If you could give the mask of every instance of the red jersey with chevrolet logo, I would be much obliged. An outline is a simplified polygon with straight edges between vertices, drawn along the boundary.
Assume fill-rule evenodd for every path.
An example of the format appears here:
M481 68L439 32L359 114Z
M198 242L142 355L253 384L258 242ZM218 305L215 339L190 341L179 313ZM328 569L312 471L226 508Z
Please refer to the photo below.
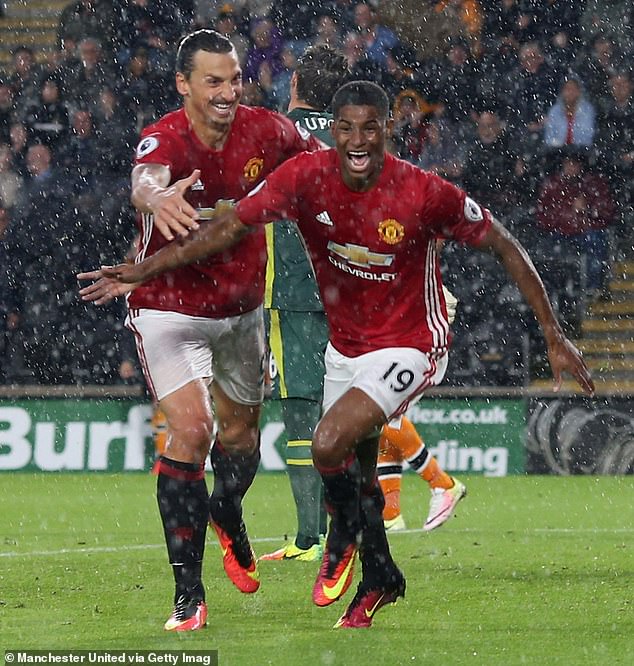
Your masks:
M449 328L436 249L437 238L448 238L477 246L491 225L491 215L454 185L407 162L387 154L380 178L370 192L353 192L343 183L337 152L332 149L296 156L274 171L260 188L238 203L237 212L243 224L256 225L285 218L296 221L310 254L330 328L332 345L341 353L350 357L389 347L412 347L427 352L444 352L450 343Z
M262 108L239 106L224 147L220 150L214 150L202 144L193 131L183 108L168 114L143 130L136 154L136 163L155 163L170 167L171 183L189 176L194 169L201 169L201 177L185 196L195 208L212 208L218 200L237 200L243 197L276 167L288 158L300 152L317 149L321 145L306 132L302 137L291 121L281 115ZM130 294L128 302L130 308L148 308L214 318L233 316L255 309L263 301L266 254L264 231L258 229L229 250L194 264L167 273L143 284ZM153 215L142 214L137 217L140 234L138 261L154 253L168 242L153 225Z

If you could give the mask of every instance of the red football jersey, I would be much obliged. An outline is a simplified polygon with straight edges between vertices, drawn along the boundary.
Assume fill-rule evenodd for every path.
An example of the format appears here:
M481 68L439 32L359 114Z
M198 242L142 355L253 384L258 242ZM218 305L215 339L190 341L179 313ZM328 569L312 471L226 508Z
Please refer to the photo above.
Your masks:
M436 238L449 238L476 245L490 228L491 215L454 185L409 163L387 154L379 181L369 192L353 192L343 183L337 152L333 149L297 156L268 176L263 186L238 203L237 212L244 224L255 225L286 218L297 222L310 254L330 328L332 345L342 354L352 357L386 347L412 347L427 352L445 351L449 343L449 328L436 249Z
M226 143L221 150L213 150L201 143L193 131L183 108L168 114L144 129L136 154L136 163L154 163L169 166L172 183L190 175L194 169L201 169L201 176L185 197L195 208L212 208L218 200L237 200L243 197L280 163L299 152L319 148L320 144L306 132L302 135L290 120L281 115L262 108L239 106ZM169 272L140 286L128 297L130 308L147 308L215 318L232 316L255 309L263 301L266 248L263 230L257 230L229 250L194 264ZM141 237L136 261L154 253L168 242L153 225L153 215L144 214L137 217Z

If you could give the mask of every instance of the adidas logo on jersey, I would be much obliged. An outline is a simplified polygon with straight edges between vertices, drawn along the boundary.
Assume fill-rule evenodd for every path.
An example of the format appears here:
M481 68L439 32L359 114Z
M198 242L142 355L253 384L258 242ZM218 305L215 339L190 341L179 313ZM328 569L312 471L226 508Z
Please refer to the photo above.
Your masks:
M194 191L200 191L204 190L204 186L200 178L195 182L195 183L191 185L191 190Z
M316 216L317 221L321 223L329 226L333 226L333 222L330 217L327 211L323 211Z

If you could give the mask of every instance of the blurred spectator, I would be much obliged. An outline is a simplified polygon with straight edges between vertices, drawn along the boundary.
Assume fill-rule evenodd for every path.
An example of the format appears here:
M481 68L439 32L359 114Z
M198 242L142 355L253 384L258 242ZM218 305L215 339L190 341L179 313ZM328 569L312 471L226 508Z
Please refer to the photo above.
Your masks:
M59 83L55 78L49 77L42 80L39 101L27 109L26 118L26 123L30 131L30 135L35 141L46 144L55 152L67 136L69 128L69 122L67 109L60 99Z
M415 163L420 159L426 140L427 127L424 101L418 94L413 91L408 90L401 93L396 99L393 105L393 122L392 139L396 154L403 159Z
M54 171L50 149L46 146L39 144L29 147L27 154L28 177L23 188L7 237L11 257L8 267L9 278L14 290L16 307L13 326L20 329L20 338L24 346L23 352L25 363L32 368L47 365L52 352L51 340L55 340L55 331L52 325L59 316L59 303L51 286L57 275L66 273L67 264L60 260L58 250L64 231L61 226L62 209L65 198L60 182L59 174ZM37 376L48 383L55 383L55 378L47 374Z
M360 33L365 54L369 60L375 63L383 69L386 65L387 53L398 44L399 40L396 34L388 27L380 23L376 12L373 5L368 2L358 2L354 8L354 28Z
M456 128L441 118L433 116L427 124L426 141L419 156L418 165L425 170L430 171L453 182L457 181L463 170L464 148Z
M601 105L603 100L610 97L609 82L610 77L623 68L623 54L619 52L612 40L604 35L598 35L593 39L589 53L580 52L575 65L575 70L584 82L586 89L591 100L594 104Z
M62 94L69 107L69 113L78 108L88 108L93 109L96 105L99 93L104 87L112 85L116 79L114 67L105 58L100 42L93 38L84 38L78 45L79 60L69 65L62 83Z
M487 40L498 43L505 41L509 41L517 45L520 37L520 30L521 8L518 0L484 0L483 32Z
M406 90L415 90L424 100L428 107L427 98L429 91L424 89L420 79L420 64L414 50L401 44L399 44L389 51L386 58L386 65L382 73L382 84L390 99L394 102L398 94Z
M441 0L434 5L434 12L443 15L449 22L462 27L461 32L468 40L472 50L477 50L484 21L483 11L478 0Z
M561 151L560 167L552 174L546 177L541 187L537 210L538 228L547 234L546 242L549 247L554 243L561 243L568 249L563 252L568 255L575 251L587 259L587 286L593 296L598 294L604 287L607 274L609 250L607 230L614 220L615 204L607 180L600 175L589 170L586 155L580 148L567 147Z
M517 71L519 63L517 47L513 40L506 39L501 41L495 40L484 41L481 56L478 65L478 75L476 83L476 90L477 100L473 105L481 105L481 109L494 110L500 113L502 117L506 118L510 115L504 105L508 102L505 97L510 95L510 85L506 83L507 88L506 92L502 82L510 82Z
M631 0L585 0L581 21L585 41L588 42L598 35L609 37L616 43L621 44L626 51L632 49L632 30L634 26L632 22L632 5Z
M171 51L186 30L187 24L176 3L162 0L121 0L115 8L114 25L116 57L120 67L125 67L136 50L142 48L146 50L153 68L166 73L172 66Z
M427 84L433 91L434 101L444 106L444 116L452 122L463 123L469 120L477 102L477 92L476 83L478 78L474 61L472 57L467 43L460 39L449 40L444 57L437 61L431 63L425 75L427 79Z
M266 98L265 105L269 108L283 112L287 110L290 99L290 82L297 63L297 59L294 50L289 46L284 46L281 55L281 60L284 68L274 76L270 75L268 66L265 62L261 67L260 74L260 84Z
M323 5L331 14L332 14L341 32L344 34L354 29L355 23L355 18L356 0L331 0Z
M544 144L550 148L571 145L590 146L593 142L596 126L596 111L594 106L584 95L581 82L576 78L567 78L562 85L561 91L556 102L548 111L544 123Z
M244 104L248 106L266 106L267 100L266 96L261 87L259 82L255 81L250 81L246 80L243 85L243 91L241 101Z
M610 79L611 97L605 100L599 114L597 143L602 165L611 181L619 211L619 235L630 240L631 248L632 228L634 221L634 142L634 83L630 72L621 72L613 75Z
M111 88L104 88L99 95L99 103L94 116L96 147L100 162L99 173L107 185L107 189L113 190L124 183L128 185L129 174L132 164L133 151L138 139L132 113L122 105L119 98ZM104 190L102 182L100 189Z
M251 37L253 45L248 51L245 65L243 69L243 80L259 82L262 64L266 64L265 76L274 77L282 71L283 67L281 59L282 37L269 18L261 18L256 21L251 30Z
M506 81L501 81L501 109L505 109L506 115L505 120L514 139L531 146L531 150L536 150L541 140L544 118L547 110L555 101L563 78L561 72L546 62L541 48L537 42L529 42L521 46L519 52L519 65Z
M559 0L541 0L538 10L541 38L547 45L548 52L555 43L569 42L574 50L580 45L581 17L583 10L583 3L578 1L566 2Z
M347 59L351 73L351 79L356 80L372 80L380 83L382 79L382 72L378 64L370 60L365 53L363 41L361 35L355 31L350 31L344 37L342 50Z
M522 166L512 148L499 117L495 112L485 111L477 116L475 141L468 148L464 161L461 182L462 187L479 203L489 208L498 219L513 221L513 209L519 203L517 197L519 179L523 171Z
M16 111L16 115L23 120L27 108L31 105L37 102L39 91L39 85L42 74L41 68L36 64L34 52L31 48L24 46L19 46L12 52L12 61L13 73L8 77L8 82L12 89Z
M11 252L7 241L8 229L10 222L10 211L5 205L2 199L0 199L0 265L4 268L0 273L0 381L5 382L11 381L13 373L12 366L15 361L15 354L11 354L12 338L19 322L17 297L8 268L12 260Z
M28 176L28 171L26 162L26 158L28 146L28 130L25 124L19 121L14 121L9 128L9 143L11 151L11 157L13 166L15 170L20 176Z
M10 126L15 118L15 109L13 93L12 89L8 82L4 80L0 80L0 142L8 142Z
M229 39L235 47L241 66L245 66L247 54L250 46L250 41L239 29L239 22L233 6L229 4L225 4L220 9L214 21L214 29Z
M0 199L6 209L12 209L17 202L23 183L23 178L15 169L13 165L11 148L8 144L0 143Z
M294 0L278 0L272 5L272 9L268 16L281 32L285 41L291 41L296 44L296 53L298 54L304 51L314 30L314 20L322 8L322 0L303 0L299 3Z
M62 11L59 21L57 33L57 43L58 49L63 49L69 42L74 48L84 39L90 37L110 46L112 38L113 16L112 3L105 0L78 0L68 4Z
M176 94L172 76L168 78L151 69L147 53L144 48L139 48L133 54L127 66L126 72L121 91L121 103L131 115L135 131L140 132L141 128L177 106ZM160 95L155 94L157 90L161 91Z
M312 44L317 45L321 44L330 46L334 48L341 48L343 38L343 34L340 26L337 22L333 11L324 10L316 14L314 21L314 35L312 40Z
M71 129L69 137L59 155L59 163L63 171L65 181L69 190L75 194L79 194L85 190L94 188L99 179L98 169L100 162L100 156L97 150L97 140L95 135L93 119L91 111L87 109L76 109L71 116Z

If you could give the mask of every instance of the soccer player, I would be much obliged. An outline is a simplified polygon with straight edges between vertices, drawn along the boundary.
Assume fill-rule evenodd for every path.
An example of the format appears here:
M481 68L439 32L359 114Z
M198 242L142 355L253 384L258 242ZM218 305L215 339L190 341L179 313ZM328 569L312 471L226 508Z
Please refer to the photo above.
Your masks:
M223 254L174 271L138 286L128 297L127 325L135 334L139 356L150 390L167 420L168 446L158 465L157 496L170 561L175 579L174 610L165 625L165 630L196 630L205 624L207 611L201 573L206 529L210 517L222 548L225 573L243 593L255 592L260 586L255 558L242 517L242 499L253 481L260 460L258 423L263 393L265 345L262 307L266 253L264 230L260 229ZM229 40L212 30L199 30L185 37L179 45L176 62L176 84L184 105L143 130L132 175L132 200L137 210L141 239L136 261L153 255L177 233L193 229L220 200L239 200L287 157L322 146L316 139L298 132L293 123L280 114L241 105L241 71L235 49ZM215 487L209 497L204 478L204 464L213 434L212 401L217 435L211 453Z
M312 435L321 413L325 351L328 340L328 327L313 273L294 222L282 221L265 227L267 242L268 259L266 275L265 304L268 323L268 338L276 372L272 373L272 398L281 400L282 414L287 438L286 464L297 516L297 533L293 541L276 551L260 556L260 560L320 561L322 554L320 535L326 534L326 518L321 477L313 466L311 452ZM291 80L288 118L305 131L313 134L326 145L332 145L331 125L333 117L327 110L334 92L348 79L349 73L346 56L326 44L307 48L299 60Z
M399 415L429 387L441 381L446 369L449 340L447 314L436 253L437 238L450 238L497 254L533 309L545 336L556 389L561 385L564 370L572 374L586 393L593 394L594 384L577 348L563 335L538 274L522 246L492 215L452 184L388 154L385 149L388 130L389 103L385 92L373 82L359 81L342 85L332 100L334 149L301 154L275 170L256 190L178 245L172 244L141 263L100 269L96 289L100 294L124 282L142 282L163 272L225 250L260 229L263 224L280 219L295 220L309 251L329 325L330 337L325 359L324 413L313 436L312 455L324 483L326 501L331 517L322 563L313 590L313 603L324 607L341 597L350 586L357 551L361 558L362 578L356 593L336 627L369 627L377 610L405 594L405 578L391 557L382 518L383 497L375 477L379 428Z
M310 450L313 432L321 414L321 399L323 391L324 355L328 340L328 327L311 266L294 223L283 221L266 226L268 256L265 297L268 319L268 337L276 372L272 384L272 399L280 399L287 440L286 464L297 515L297 534L293 540L278 550L261 556L259 560L283 560L316 561L323 556L320 536L326 534L326 518L320 474L314 469ZM451 516L456 505L466 492L465 486L442 471L410 423L404 418L400 428L384 428L381 437L379 481L387 498L385 513L387 529L402 529L406 526L400 513L399 493L403 459L407 459L429 484L432 491L429 514L425 523L426 530L440 526ZM332 114L327 111L334 91L345 82L349 73L344 55L325 45L308 48L299 61L291 80L291 97L287 117L332 147Z

